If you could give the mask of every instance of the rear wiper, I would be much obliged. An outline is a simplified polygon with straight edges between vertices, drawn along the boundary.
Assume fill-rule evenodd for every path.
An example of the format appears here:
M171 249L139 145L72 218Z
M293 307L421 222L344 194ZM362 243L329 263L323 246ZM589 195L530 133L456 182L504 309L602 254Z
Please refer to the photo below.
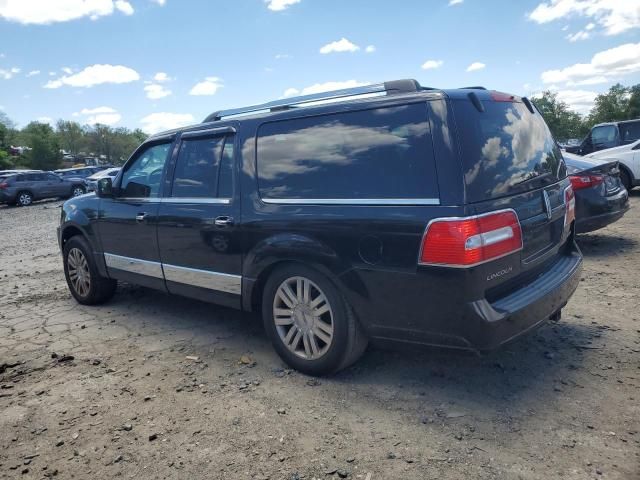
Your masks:
M531 181L534 180L542 179L552 175L552 173L550 172L545 172L545 173L529 178L520 181L512 185L514 186L518 186Z

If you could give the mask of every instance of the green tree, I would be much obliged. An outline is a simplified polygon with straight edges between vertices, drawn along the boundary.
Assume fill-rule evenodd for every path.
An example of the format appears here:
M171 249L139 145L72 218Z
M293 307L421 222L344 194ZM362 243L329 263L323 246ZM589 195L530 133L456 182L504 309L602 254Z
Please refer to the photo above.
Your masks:
M630 94L627 109L627 119L640 119L640 84L636 84L629 89Z
M557 140L562 141L572 138L578 138L583 136L587 129L581 116L577 113L571 110L568 105L557 98L557 93L547 90L540 96L532 99L538 109L542 115L554 136Z
M36 122L31 122L21 131L25 145L31 148L27 155L31 169L52 170L59 167L61 162L62 156L60 152L60 148L59 141L52 127L47 124Z
M629 105L630 96L629 89L618 83L610 87L609 91L598 95L595 99L594 106L591 111L588 118L590 125L606 122L618 121L628 119Z
M59 139L60 145L62 149L74 155L76 155L82 151L86 143L83 130L80 124L76 122L63 120L59 120L56 125L56 133Z

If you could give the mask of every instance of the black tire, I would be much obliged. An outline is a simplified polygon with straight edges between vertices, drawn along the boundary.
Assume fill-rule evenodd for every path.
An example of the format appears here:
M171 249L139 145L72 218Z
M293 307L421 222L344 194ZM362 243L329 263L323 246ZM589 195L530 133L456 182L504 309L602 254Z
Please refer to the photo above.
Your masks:
M364 352L368 343L368 339L350 307L333 282L323 274L307 266L296 264L289 264L274 271L267 280L262 294L262 314L265 329L278 355L291 367L303 373L315 376L330 375L353 364ZM327 300L331 310L333 326L333 337L324 354L318 358L313 359L303 358L290 350L285 344L279 333L274 318L274 303L278 289L287 280L295 277L302 277L309 280L318 287Z
M633 187L631 183L631 178L629 174L626 170L622 169L620 171L620 178L622 183L626 190L630 192Z
M75 197L86 193L86 190L84 186L80 185L75 185L73 186L72 186L70 198L74 198Z
M16 205L23 207L26 206L30 206L33 202L33 195L31 192L27 191L21 191L17 193L15 203L16 201Z
M103 303L113 297L117 286L117 281L112 279L102 277L99 273L93 257L92 250L86 239L78 234L66 241L63 250L63 262L65 277L70 291L74 298L80 303L86 305L95 305ZM79 250L86 261L86 269L83 270L89 279L89 285L87 290L83 291L75 286L70 276L70 270L76 270L69 265L69 259L70 253L74 250ZM72 256L78 255L75 251Z

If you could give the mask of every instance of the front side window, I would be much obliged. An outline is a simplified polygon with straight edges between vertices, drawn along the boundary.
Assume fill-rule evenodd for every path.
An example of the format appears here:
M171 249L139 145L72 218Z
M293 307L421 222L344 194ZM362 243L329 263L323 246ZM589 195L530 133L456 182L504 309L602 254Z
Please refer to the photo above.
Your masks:
M60 178L57 175L50 173L48 174L47 175L47 181L54 182L60 182Z
M640 121L636 122L620 124L620 129L621 139L623 143L630 143L640 139Z
M169 152L171 143L163 143L150 146L137 155L133 162L128 164L125 169L120 186L120 196L130 198L153 198L159 196L162 176Z
M263 199L399 199L438 198L435 164L428 123L426 102L400 106L293 119L264 124L259 128L257 144L257 167L260 193Z
M615 126L611 125L607 126L598 127L594 128L592 132L592 141L594 146L604 148L608 146L614 146L616 138L617 130Z

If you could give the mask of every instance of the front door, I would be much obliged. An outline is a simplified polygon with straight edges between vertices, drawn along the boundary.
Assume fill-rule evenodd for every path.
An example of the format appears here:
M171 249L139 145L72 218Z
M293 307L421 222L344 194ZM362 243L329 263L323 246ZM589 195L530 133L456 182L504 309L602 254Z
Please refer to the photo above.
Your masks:
M241 251L239 237L240 204L235 171L234 152L236 148L233 127L220 127L212 130L182 133L176 161L171 170L172 185L162 201L158 217L158 237L160 255L168 292L194 297L233 307L240 308L241 278Z
M101 198L98 227L108 273L111 277L154 288L164 289L164 281L157 240L157 220L160 203L161 187L171 150L172 141L166 140L142 146L127 163L114 183L114 198Z

